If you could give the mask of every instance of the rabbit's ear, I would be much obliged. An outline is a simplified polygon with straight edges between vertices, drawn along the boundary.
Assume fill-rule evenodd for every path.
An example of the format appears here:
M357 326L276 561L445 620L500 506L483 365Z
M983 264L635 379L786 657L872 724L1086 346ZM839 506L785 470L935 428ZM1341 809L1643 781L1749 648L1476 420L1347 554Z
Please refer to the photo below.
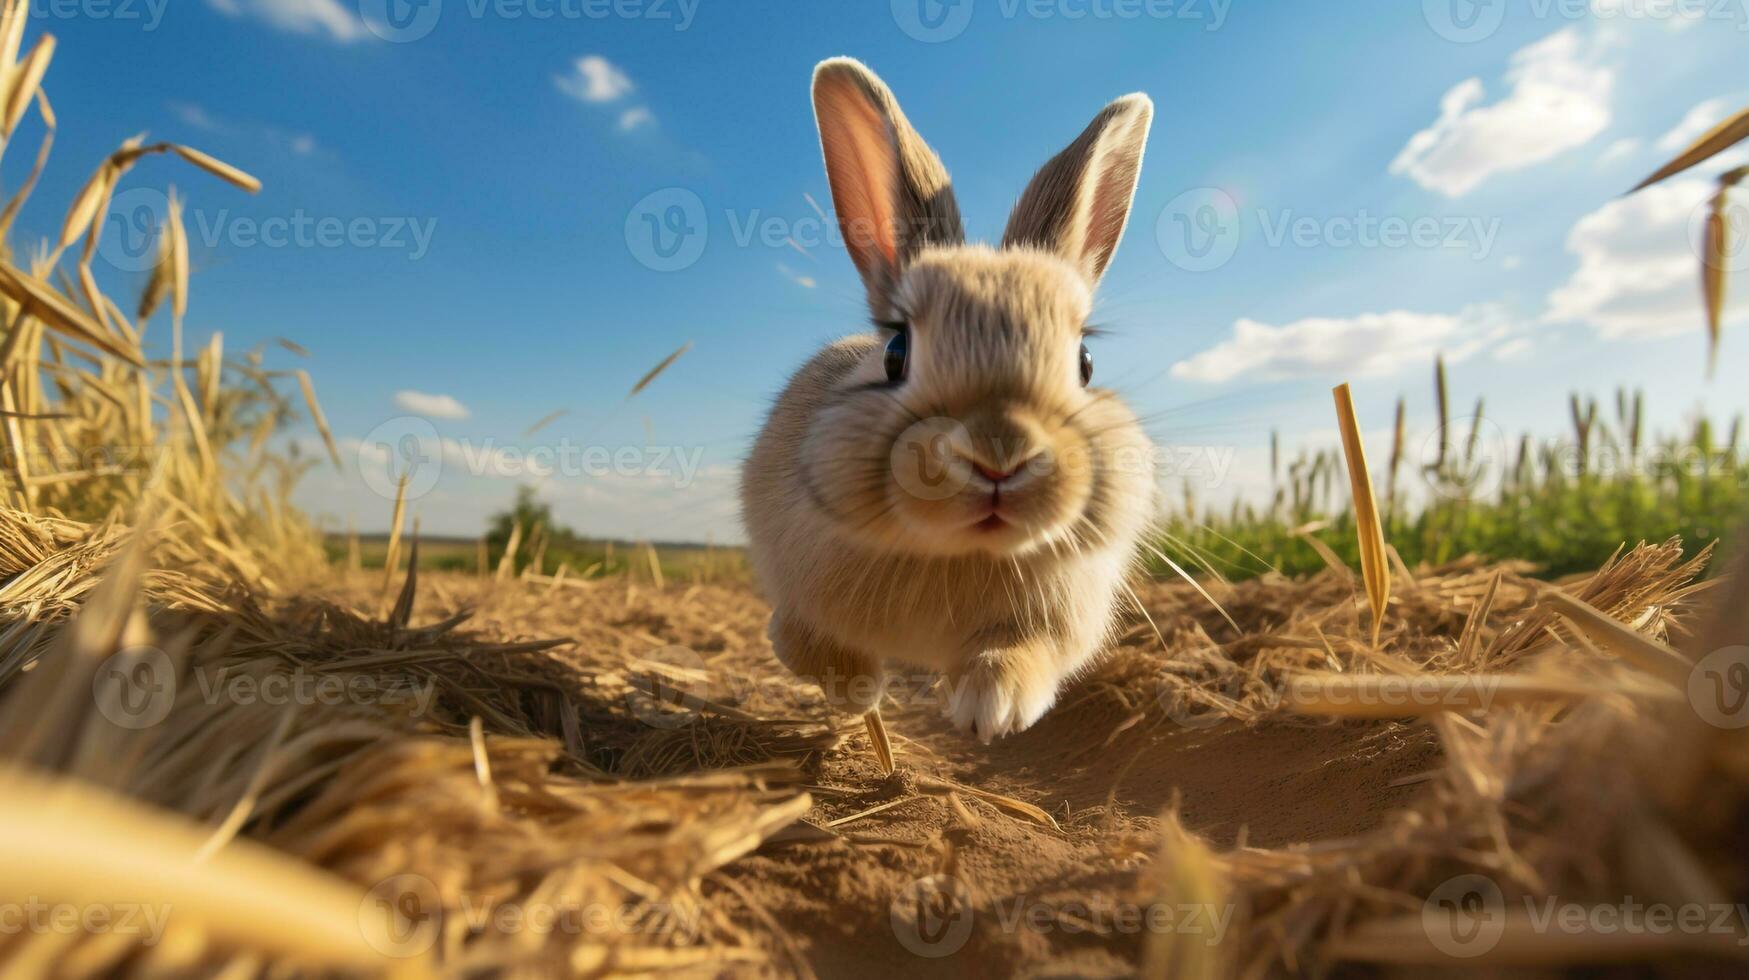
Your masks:
M1004 246L1030 246L1052 251L1082 269L1091 283L1097 283L1116 248L1128 219L1154 109L1148 96L1137 93L1122 97L1105 107L1082 134L1037 173L1012 212L1003 239Z
M868 290L870 304L877 317L891 316L891 291L904 264L924 245L963 243L964 233L948 175L935 154L910 126L888 88L870 71L854 59L840 58L824 61L814 70L813 100L823 153L837 217L846 246Z

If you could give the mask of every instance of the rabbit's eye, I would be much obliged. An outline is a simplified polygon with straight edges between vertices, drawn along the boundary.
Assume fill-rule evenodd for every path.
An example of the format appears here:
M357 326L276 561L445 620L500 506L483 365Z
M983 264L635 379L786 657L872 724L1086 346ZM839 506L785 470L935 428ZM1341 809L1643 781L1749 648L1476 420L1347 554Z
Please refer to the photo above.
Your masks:
M896 383L902 381L906 374L908 359L908 332L900 331L893 336L885 348L883 362L888 381Z
M1080 347L1079 356L1079 374L1081 383L1084 388L1090 383L1093 373L1093 357L1084 342Z

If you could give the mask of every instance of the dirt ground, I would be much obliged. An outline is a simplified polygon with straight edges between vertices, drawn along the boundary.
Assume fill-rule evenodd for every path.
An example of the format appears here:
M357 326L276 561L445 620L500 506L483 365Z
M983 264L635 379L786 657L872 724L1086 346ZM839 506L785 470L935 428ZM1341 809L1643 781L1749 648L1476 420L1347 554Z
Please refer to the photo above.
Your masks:
M472 629L492 642L570 636L578 642L551 654L596 687L601 699L583 706L582 756L609 773L634 777L782 760L792 761L814 802L804 822L704 880L703 893L746 906L777 961L824 976L1098 976L1131 974L1152 926L1137 919L1151 908L1143 872L1156 847L1155 818L1175 807L1186 827L1216 846L1280 847L1362 834L1419 791L1417 777L1440 765L1438 742L1422 724L1271 721L1247 724L1173 706L1155 677L1172 650L1235 636L1212 606L1182 585L1146 585L1138 594L1145 608L1099 668L1064 691L1057 707L1033 729L986 746L946 724L926 679L904 679L884 708L899 771L884 776L860 722L831 712L775 662L763 632L768 608L748 589L710 585L655 589L612 582L551 586L437 576L426 580L415 623L473 607ZM1297 616L1236 594L1225 597L1240 626L1265 633ZM679 708L627 689L625 674L666 677L698 700ZM1032 804L1055 820L1055 829L989 801L980 791ZM1187 922L1180 911L1176 929L1214 940L1225 926L1217 921ZM1325 611L1341 621L1361 615L1351 597Z

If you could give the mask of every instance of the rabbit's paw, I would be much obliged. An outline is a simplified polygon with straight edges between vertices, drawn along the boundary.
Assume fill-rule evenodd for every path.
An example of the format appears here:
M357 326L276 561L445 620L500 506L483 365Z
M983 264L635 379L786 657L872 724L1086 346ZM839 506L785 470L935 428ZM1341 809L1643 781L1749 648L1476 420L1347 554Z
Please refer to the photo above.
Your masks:
M947 676L948 696L943 712L959 730L971 732L986 744L995 738L1022 731L1034 724L1054 703L1056 692L1055 680L1010 651L977 655L967 667Z

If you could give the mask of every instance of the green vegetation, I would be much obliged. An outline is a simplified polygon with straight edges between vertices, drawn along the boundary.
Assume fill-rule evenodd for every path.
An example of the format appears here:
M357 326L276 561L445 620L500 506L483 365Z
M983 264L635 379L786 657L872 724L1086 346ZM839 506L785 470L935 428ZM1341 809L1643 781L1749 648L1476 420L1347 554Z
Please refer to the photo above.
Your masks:
M1426 460L1406 458L1402 401L1388 457L1375 446L1369 463L1378 492L1386 539L1408 566L1437 565L1472 554L1489 561L1524 560L1550 578L1595 569L1621 546L1679 537L1690 554L1731 534L1749 510L1749 462L1741 445L1741 419L1722 430L1704 418L1684 434L1645 438L1641 397L1618 392L1612 413L1601 411L1595 400L1570 399L1571 434L1555 440L1509 439L1487 419L1480 403L1467 418L1449 419L1443 365L1436 374L1436 395L1444 422ZM1241 580L1273 570L1295 576L1326 568L1325 551L1351 568L1359 568L1358 544L1342 453L1336 447L1300 453L1284 465L1272 449L1273 497L1266 507L1238 501L1221 515L1187 501L1165 520L1148 556L1148 571L1159 577L1176 576L1168 561L1190 572ZM746 552L736 547L587 538L556 522L549 505L524 486L510 508L496 515L481 539L425 538L420 545L421 568L496 575L514 538L511 573L584 579L621 576L647 581L704 582L747 582ZM331 561L381 568L387 537L331 537L326 544Z
M1572 435L1536 443L1528 435L1508 446L1478 405L1472 417L1443 425L1432 462L1405 461L1403 407L1399 401L1396 433L1389 457L1369 461L1380 492L1386 538L1408 565L1439 564L1473 553L1489 560L1525 559L1552 577L1596 568L1622 545L1680 537L1690 554L1727 535L1741 523L1749 502L1749 465L1740 449L1740 418L1721 440L1712 421L1702 419L1685 435L1643 439L1643 399L1619 392L1613 421L1602 418L1595 400L1571 399ZM1151 561L1155 574L1172 575L1165 558L1189 570L1211 569L1229 578L1247 578L1273 568L1290 575L1315 572L1327 563L1309 539L1315 539L1351 568L1358 568L1358 545L1341 454L1335 449L1297 456L1283 471L1272 451L1273 499L1266 510L1238 502L1225 516L1195 512L1193 503L1167 521ZM1436 393L1445 418L1444 370L1439 367Z
M513 540L515 545L511 574L554 575L563 567L567 579L590 579L624 575L639 581L655 581L658 569L664 582L746 581L748 577L745 555L741 549L692 544L585 538L554 520L550 505L538 499L533 487L519 487L513 506L493 516L483 539L423 538L420 544L421 569L496 574ZM382 568L387 551L386 534L357 539L358 567ZM336 534L325 542L329 558L336 563L351 563L352 540ZM403 541L401 549L404 563L408 542Z

